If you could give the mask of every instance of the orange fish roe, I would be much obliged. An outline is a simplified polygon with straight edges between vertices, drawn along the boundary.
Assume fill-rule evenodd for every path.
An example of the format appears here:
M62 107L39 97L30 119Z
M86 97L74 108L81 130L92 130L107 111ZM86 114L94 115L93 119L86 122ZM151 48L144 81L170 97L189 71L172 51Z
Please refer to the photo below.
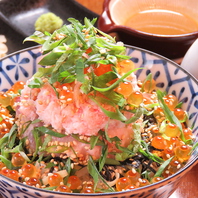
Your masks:
M98 67L94 68L94 73L98 76L100 76L110 71L112 71L112 65L110 64L106 65L102 64L101 63Z
M55 173L50 173L48 176L48 182L50 186L59 186L61 183L62 185L63 179L60 175L61 174Z
M22 157L20 153L14 153L12 157L11 163L12 161L13 166L19 167L23 166L26 162L26 160Z

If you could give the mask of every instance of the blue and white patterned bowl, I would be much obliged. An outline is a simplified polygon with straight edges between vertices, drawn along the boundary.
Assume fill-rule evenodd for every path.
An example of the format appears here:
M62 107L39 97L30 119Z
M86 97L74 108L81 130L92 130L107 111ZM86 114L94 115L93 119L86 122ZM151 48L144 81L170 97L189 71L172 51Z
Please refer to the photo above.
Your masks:
M196 138L196 142L198 142L198 81L178 65L171 61L161 56L139 48L127 46L127 53L136 64L136 67L144 67L145 69L137 71L137 78L143 80L151 72L157 83L157 87L160 89L176 95L179 100L183 102L183 107L189 112L189 125L194 125L193 132ZM14 181L1 175L0 176L0 192L4 198L9 198L61 198L70 197L74 198L81 197L94 197L123 198L127 197L156 198L167 198L172 194L179 184L180 178L190 170L196 162L198 158L198 150L195 150L188 163L180 170L175 174L157 183L148 186L135 189L131 191L99 194L69 194L44 190L28 186ZM10 55L0 60L0 91L5 91L15 82L21 80L27 80L34 74L38 67L38 62L41 57L40 48L39 46L37 47L29 48Z

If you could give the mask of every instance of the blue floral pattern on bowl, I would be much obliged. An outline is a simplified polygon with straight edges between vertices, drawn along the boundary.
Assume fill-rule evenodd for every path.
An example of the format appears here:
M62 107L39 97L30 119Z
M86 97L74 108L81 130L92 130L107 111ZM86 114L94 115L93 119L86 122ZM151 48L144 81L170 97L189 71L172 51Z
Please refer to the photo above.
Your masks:
M196 138L196 142L198 142L198 81L187 72L175 63L161 56L145 50L135 47L127 46L127 53L135 63L136 67L143 69L137 71L136 74L139 80L144 80L149 73L152 73L153 78L156 80L158 88L169 93L176 95L179 101L183 102L183 108L189 112L189 125L194 125L193 132ZM0 175L0 192L4 198L44 198L87 197L125 198L127 197L156 198L169 197L177 187L179 184L179 178L188 172L198 159L198 150L195 150L186 166L173 175L157 183L130 191L100 194L69 194L39 189L19 183ZM25 81L29 79L36 71L40 67L38 63L41 57L40 47L38 46L19 51L0 60L0 91L5 91L11 87L15 82L20 80Z

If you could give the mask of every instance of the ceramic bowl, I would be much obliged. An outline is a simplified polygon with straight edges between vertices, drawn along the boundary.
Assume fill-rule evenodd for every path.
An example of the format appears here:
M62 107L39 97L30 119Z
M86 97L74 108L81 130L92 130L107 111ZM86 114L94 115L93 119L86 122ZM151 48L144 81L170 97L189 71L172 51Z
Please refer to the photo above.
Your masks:
M197 103L198 99L198 81L185 70L175 63L161 56L146 50L129 46L127 46L127 53L135 63L136 67L143 67L146 69L138 70L136 74L138 78L142 80L151 72L157 83L157 87L162 90L175 95L183 104L184 109L189 112L189 125L194 125L193 133L196 138L195 142L198 142L198 107ZM76 193L69 194L34 188L15 181L0 175L0 192L4 198L42 198L62 198L69 197L73 198L82 197L88 197L123 198L127 197L156 198L167 198L172 194L179 184L181 177L185 175L195 164L198 158L198 149L193 152L193 154L188 163L180 170L175 174L157 183L148 186L135 189L131 191L116 192L112 193L90 194L74 194ZM32 47L12 54L0 60L0 91L5 91L16 81L29 79L36 71L39 67L37 63L41 57L40 47Z
M118 39L122 41L126 44L128 44L150 50L171 59L178 59L184 56L186 52L191 45L198 36L198 15L197 9L198 5L198 0L192 0L188 1L184 0L175 0L171 1L167 0L161 0L157 1L149 0L124 0L126 1L118 0L104 0L103 11L98 20L98 28L104 32L109 33L116 33ZM158 29L162 26L166 28L171 26L174 22L178 27L173 27L179 31L179 32L174 35L164 35L160 33L147 32L139 29L139 26L149 28L152 26ZM137 13L147 13L152 11L153 13L149 17L145 17L140 24L135 25L137 21L140 21L140 17L139 19ZM190 22L186 22L191 19L196 27L192 29L181 31L182 26L189 27ZM166 21L163 22L163 24L158 25L158 23L161 19L159 18L164 12L164 15L171 12L172 15L167 15ZM125 22L130 19L134 18L134 20L130 27ZM157 17L158 21L156 23L151 21L156 19ZM184 16L177 18L180 14Z

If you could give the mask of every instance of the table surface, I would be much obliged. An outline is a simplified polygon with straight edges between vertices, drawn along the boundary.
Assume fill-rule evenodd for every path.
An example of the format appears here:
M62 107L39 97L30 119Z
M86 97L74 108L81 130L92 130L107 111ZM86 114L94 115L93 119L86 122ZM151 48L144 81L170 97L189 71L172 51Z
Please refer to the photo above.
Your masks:
M198 189L196 181L198 177L198 162L181 180L181 182L179 188L168 198L198 198ZM0 35L2 34L6 36L7 38L7 42L8 50L9 48L8 54L20 49L32 46L34 44L28 42L22 45L21 45L23 41L23 36L18 36L17 38L10 35L14 35L18 33L17 32L11 28L1 20L0 21ZM75 0L80 3L89 9L98 14L102 13L103 1L105 0Z

